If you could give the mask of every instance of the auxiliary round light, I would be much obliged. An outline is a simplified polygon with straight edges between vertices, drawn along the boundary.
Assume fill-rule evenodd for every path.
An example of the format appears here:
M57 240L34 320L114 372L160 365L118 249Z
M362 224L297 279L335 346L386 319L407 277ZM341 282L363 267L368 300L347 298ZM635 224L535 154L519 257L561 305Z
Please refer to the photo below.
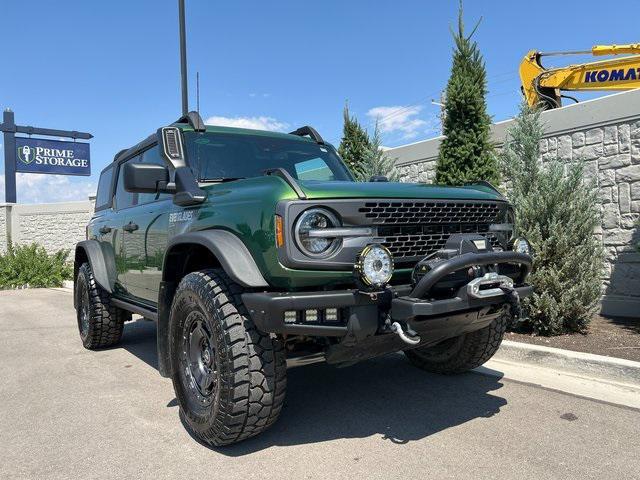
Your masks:
M388 249L381 245L377 244L371 244L364 248L358 257L355 266L356 271L365 285L373 287L380 288L387 284L391 278L394 270L394 264L392 256Z
M532 249L530 244L525 238L519 237L514 240L512 248L514 252L530 255L532 254Z

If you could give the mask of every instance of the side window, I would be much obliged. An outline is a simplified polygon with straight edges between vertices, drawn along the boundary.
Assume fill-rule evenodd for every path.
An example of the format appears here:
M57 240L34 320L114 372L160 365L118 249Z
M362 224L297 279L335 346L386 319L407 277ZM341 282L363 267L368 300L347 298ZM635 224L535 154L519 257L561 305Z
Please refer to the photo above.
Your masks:
M296 175L299 180L321 180L323 181L335 179L332 171L327 164L322 158L317 158L313 159L307 160L301 162L295 163L294 167L296 172Z
M112 198L111 193L111 189L113 173L113 166L110 166L101 173L99 180L96 197L95 210L97 211L108 207L111 203Z
M155 164L163 166L167 166L167 164L160 153L159 146L155 145L142 153L140 162L147 164ZM159 199L169 198L172 194L162 193L164 194L150 193L141 193L138 197L138 204L142 204L152 202Z
M118 170L118 178L115 196L115 208L119 210L133 206L137 204L137 194L127 192L124 188L124 166L129 163L134 163L139 162L140 157L136 156L121 164Z

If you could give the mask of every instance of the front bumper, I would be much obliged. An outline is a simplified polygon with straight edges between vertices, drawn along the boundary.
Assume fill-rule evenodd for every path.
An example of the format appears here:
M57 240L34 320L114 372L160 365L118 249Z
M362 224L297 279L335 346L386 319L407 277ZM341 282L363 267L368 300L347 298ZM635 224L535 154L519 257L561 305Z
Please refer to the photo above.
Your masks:
M438 318L449 318L450 336L454 336L470 322L478 328L483 328L483 319L490 322L507 302L507 294L494 288L490 295L474 294L469 284L462 286L454 296L444 299L433 299L429 296L431 288L441 279L453 272L476 265L495 265L497 270L504 264L515 265L519 267L510 277L514 288L521 298L532 294L532 287L523 283L531 268L531 256L510 251L506 252L472 253L460 255L442 263L421 278L413 289L409 285L390 287L379 293L367 293L356 290L302 292L259 292L242 294L243 300L256 326L266 333L336 337L342 337L350 334L359 337L376 334L384 319L402 322L423 333ZM330 309L340 312L339 317L327 322L324 312ZM296 312L314 312L310 322L306 315L296 315Z
M419 325L429 317L440 316L470 310L478 310L488 306L506 303L506 294L489 298L479 299L469 297L464 289L453 298L427 301L410 297L402 294L410 290L409 286L391 287L374 298L357 290L292 293L275 293L271 292L247 293L241 295L256 326L261 330L268 333L320 336L342 336L348 334L349 328L345 322L329 322L323 324L319 322L301 323L285 323L285 312L334 309L343 310L357 310L363 307L375 307L376 311L390 311L391 320L407 322L415 329L422 330ZM521 298L531 295L534 289L528 285L514 287ZM348 312L343 318L351 316Z

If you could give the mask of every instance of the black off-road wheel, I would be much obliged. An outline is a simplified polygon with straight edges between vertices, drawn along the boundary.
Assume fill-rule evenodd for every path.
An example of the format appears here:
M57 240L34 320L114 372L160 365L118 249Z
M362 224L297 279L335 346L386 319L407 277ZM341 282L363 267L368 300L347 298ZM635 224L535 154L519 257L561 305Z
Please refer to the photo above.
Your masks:
M411 363L419 368L429 372L443 374L457 374L471 370L483 364L493 356L499 347L510 319L509 314L505 313L490 324L482 329L449 339L433 346L415 348L404 352Z
M108 347L115 345L121 340L124 322L130 319L130 313L112 305L110 299L110 295L96 283L91 267L88 263L83 263L78 270L75 289L75 301L78 327L81 339L84 347L91 350Z
M170 354L173 386L184 423L196 438L211 446L229 445L257 435L275 423L283 405L286 387L286 361L284 348L280 340L259 331L249 317L241 299L242 287L234 283L222 270L213 269L188 274L180 282L173 301L170 317Z

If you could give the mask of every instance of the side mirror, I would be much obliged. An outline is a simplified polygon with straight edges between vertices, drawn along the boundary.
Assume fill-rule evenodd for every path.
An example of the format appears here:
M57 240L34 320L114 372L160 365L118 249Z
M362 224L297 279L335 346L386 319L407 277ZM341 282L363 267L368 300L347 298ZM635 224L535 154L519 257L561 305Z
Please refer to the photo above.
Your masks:
M388 178L385 176L379 175L375 175L371 177L370 176L369 182L388 182Z
M126 191L136 193L156 193L161 189L165 189L169 181L169 175L168 168L160 165L154 164L127 163L124 167L124 187Z

